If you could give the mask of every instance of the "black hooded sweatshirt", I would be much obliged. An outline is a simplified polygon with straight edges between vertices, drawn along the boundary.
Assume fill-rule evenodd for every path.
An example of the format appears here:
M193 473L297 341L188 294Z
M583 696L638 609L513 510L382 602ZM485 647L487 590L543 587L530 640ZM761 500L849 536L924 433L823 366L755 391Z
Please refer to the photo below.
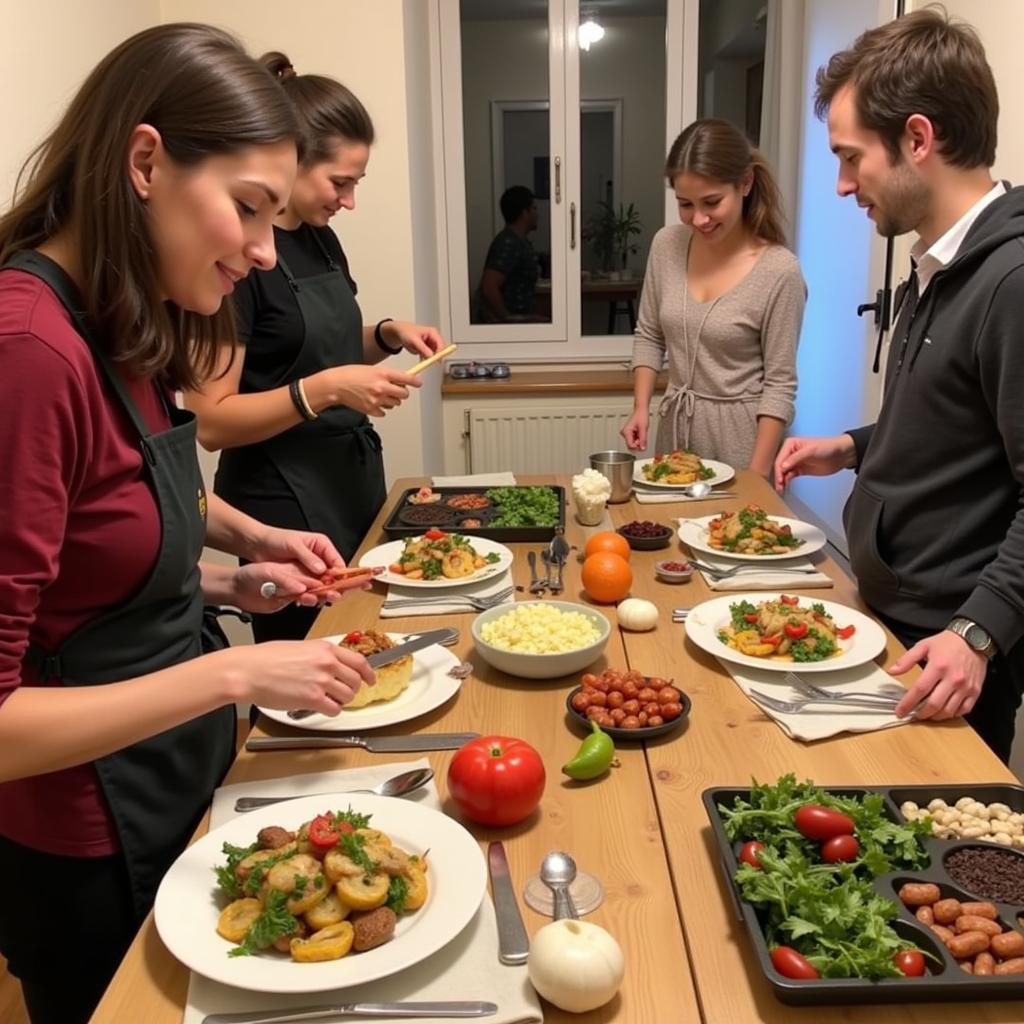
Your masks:
M957 614L983 625L1004 655L1024 636L1024 188L1017 187L989 205L971 227L952 263L935 274L915 310L911 294L900 311L888 358L883 405L876 424L851 431L858 456L857 479L843 514L852 566L862 597L871 608L907 626L938 632Z

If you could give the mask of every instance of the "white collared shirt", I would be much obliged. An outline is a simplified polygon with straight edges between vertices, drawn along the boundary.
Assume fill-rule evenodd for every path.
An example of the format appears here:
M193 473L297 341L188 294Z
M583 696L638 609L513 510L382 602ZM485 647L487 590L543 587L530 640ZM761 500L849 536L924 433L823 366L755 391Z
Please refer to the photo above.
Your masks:
M955 257L965 237L977 218L994 201L1006 193L1005 185L1000 180L979 200L945 233L930 246L927 250L923 250L923 242L919 239L912 248L911 253L917 276L919 296L923 296L933 276L937 272L950 264Z

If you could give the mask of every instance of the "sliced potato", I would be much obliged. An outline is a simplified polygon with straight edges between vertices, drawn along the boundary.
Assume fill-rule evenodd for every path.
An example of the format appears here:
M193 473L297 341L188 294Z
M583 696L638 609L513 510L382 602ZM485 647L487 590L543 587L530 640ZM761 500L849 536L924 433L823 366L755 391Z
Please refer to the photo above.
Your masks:
M419 909L426 901L428 893L428 887L425 868L418 861L410 861L407 877L409 882L405 905L405 911L413 911Z
M373 844L377 846L388 846L392 845L390 837L385 833L377 829L365 828L355 830L354 834L362 837L366 844Z
M288 895L287 908L292 914L301 915L319 903L329 891L329 884L322 870L322 866L318 860L310 855L297 854L273 866L267 874L266 884L268 888L278 890Z
M337 923L345 919L352 909L342 902L335 892L329 891L322 901L304 913L304 920L312 930L316 931Z
M235 869L235 875L239 882L244 882L248 879L252 872L261 862L279 857L284 852L294 852L294 844L289 844L289 846L281 850L264 849L256 851L239 862Z
M343 903L356 910L371 910L383 904L387 898L390 881L389 876L382 871L369 876L345 877L338 881L335 888L336 893Z
M263 908L259 899L251 898L243 898L234 901L224 908L219 916L216 931L224 938L233 943L241 942L252 925L262 912Z
M340 921L316 932L305 939L292 939L290 943L290 952L293 959L299 962L319 962L340 959L351 950L354 939L354 928L349 921Z
M332 847L325 856L323 863L323 870L329 881L335 883L345 877L354 877L362 875L364 870L337 847Z

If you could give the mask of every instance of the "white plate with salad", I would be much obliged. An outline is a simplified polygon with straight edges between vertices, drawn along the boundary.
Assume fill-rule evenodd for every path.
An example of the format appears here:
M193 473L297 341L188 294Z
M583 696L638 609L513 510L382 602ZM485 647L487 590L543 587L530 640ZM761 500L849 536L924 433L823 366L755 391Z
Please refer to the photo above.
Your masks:
M695 482L705 482L717 486L734 478L735 474L734 468L725 463L709 459L699 459L704 471L696 480L683 483L666 483L654 477L649 478L644 471L645 467L656 466L659 462L667 464L667 456L660 459L646 459L635 461L633 477L634 483L647 487L671 490L679 490L690 486ZM672 472L667 467L665 473ZM652 475L657 471L651 469Z
M855 609L834 602L787 595L769 598L762 592L724 596L712 599L693 608L686 619L686 634L696 645L719 659L754 668L783 672L824 673L863 664L873 659L885 649L886 635L878 623Z
M361 567L386 565L386 570L373 578L385 583L429 589L443 589L486 580L501 574L512 565L513 552L501 543L482 537L468 537L459 533L435 528L415 537L385 543L366 552L358 562Z
M786 551L779 553L757 553L736 549L730 550L728 539L723 546L715 546L711 543L718 521L735 515L742 522L749 509L742 509L737 512L681 520L677 536L693 550L746 562L776 561L796 558L813 553L823 548L827 541L826 535L818 527L797 519L772 515L763 520L752 518L734 538L733 543L749 536L751 527L766 528L766 524L781 527L784 531L788 529L788 536L778 538L780 546L786 546Z

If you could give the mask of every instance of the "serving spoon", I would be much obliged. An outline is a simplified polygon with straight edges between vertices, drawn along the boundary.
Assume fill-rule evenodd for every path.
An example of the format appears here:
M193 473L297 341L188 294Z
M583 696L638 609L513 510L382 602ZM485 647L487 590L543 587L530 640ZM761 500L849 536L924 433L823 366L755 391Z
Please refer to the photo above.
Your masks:
M402 797L428 783L433 777L434 773L431 768L417 768L391 777L373 788L350 789L338 791L342 793L366 793L381 796ZM245 812L280 802L314 795L334 795L333 794L296 794L287 796L269 797L254 796L237 798L234 808L236 812Z

